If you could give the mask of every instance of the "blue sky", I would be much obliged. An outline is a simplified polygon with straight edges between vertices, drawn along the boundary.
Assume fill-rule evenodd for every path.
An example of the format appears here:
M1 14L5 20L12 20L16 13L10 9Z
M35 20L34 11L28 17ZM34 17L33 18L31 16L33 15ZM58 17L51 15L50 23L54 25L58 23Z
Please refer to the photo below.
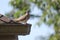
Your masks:
M49 27L45 24L42 24L41 27L37 27L35 23L39 20L38 18L35 18L31 19L27 22L32 24L32 26L31 30L30 35L25 36L21 36L17 37L20 39L18 40L33 40L38 37L41 36L47 37L53 33L54 33L54 29L51 25L51 27ZM4 15L5 13L10 11L11 9L12 11L12 7L8 4L9 2L9 0L0 0L0 13ZM34 6L36 7L33 6L34 7L32 7L31 6L32 11L31 14L39 15L43 15L42 14L41 10L37 8L37 6ZM34 5L35 4L31 4L33 5ZM32 8L35 7L34 8L35 9ZM47 35L46 36L46 34L47 34Z
M11 9L12 11L12 8L9 4L9 0L0 0L0 12L1 14L5 14L5 13L10 11Z

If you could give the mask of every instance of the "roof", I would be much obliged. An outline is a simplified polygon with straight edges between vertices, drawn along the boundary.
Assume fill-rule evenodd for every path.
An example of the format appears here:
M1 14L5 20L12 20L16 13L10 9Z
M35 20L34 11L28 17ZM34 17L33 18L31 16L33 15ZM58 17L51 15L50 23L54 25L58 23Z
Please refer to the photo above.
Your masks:
M1 19L1 15L0 18L0 35L26 35L30 34L31 24L25 23L27 24L17 23L15 22L10 20L8 17L7 19L4 15ZM10 21L10 22L9 23L9 21Z

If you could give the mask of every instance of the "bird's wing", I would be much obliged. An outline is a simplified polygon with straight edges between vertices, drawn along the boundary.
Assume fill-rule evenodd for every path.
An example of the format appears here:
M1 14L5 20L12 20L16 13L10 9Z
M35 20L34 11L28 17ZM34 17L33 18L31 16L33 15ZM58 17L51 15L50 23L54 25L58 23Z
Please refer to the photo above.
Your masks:
M26 14L22 16L17 19L14 19L15 22L27 22L27 21L30 17L30 10L28 10L24 13Z

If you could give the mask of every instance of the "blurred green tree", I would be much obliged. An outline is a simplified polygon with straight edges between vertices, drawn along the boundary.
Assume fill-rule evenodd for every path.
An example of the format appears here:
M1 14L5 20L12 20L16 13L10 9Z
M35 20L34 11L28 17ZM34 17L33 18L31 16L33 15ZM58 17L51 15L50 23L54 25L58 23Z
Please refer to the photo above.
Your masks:
M23 14L28 8L29 10L30 5L30 1L31 2L35 3L38 7L39 8L43 11L42 15L40 19L39 24L42 20L42 23L45 23L49 25L53 24L55 29L56 33L55 35L50 37L50 40L60 40L59 36L60 38L60 17L59 19L60 15L60 0L11 0L10 3L13 7L14 9L18 9L17 10L14 15L14 17L17 17L15 18L19 17L19 14Z

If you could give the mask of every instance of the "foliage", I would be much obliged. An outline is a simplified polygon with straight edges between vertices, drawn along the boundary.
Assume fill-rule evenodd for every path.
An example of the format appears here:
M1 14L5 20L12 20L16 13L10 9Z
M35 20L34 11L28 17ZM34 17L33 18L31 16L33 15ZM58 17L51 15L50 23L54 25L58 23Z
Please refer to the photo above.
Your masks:
M29 7L29 5L26 0L11 0L10 3L12 7L13 5L13 8L19 10L17 11L16 12L14 15L15 18L17 18L21 15L18 14L24 14L25 12ZM19 11L20 11L20 12L19 13Z
M43 20L43 22L49 25L54 24L55 29L56 33L56 35L55 35L49 39L52 40L60 40L59 36L60 38L60 17L59 19L60 15L60 0L37 0L33 1L33 0L31 1L34 2L37 6L38 4L38 7L42 9L43 13L42 17L41 15L41 20ZM39 4L39 2L40 2L40 3Z
M60 0L28 0L30 1L26 0L11 0L10 3L13 7L13 8L19 10L14 14L14 18L15 16L16 18L20 16L19 15L21 12L23 14L28 8L29 10L30 4L28 3L32 2L36 4L43 12L43 13L40 19L41 19L40 21L40 23L42 19L43 22L49 25L54 24L55 29L56 33L57 36L54 35L52 38L49 39L52 40L52 39L55 40L54 38L56 38L56 40L60 40L59 36L60 37L59 33L60 35L60 17L59 19L60 15ZM18 15L18 16L17 17L17 15Z

